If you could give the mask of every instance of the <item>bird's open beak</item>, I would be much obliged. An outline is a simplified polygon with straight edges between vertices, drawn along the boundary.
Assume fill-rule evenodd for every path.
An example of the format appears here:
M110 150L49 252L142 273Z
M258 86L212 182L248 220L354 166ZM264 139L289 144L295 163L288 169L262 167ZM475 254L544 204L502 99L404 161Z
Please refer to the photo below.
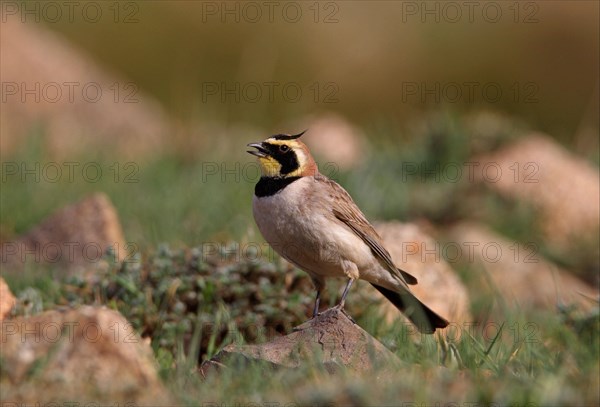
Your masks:
M263 147L261 143L251 143L246 146L251 147L258 149L256 150L258 151L252 150L247 150L247 152L258 157L259 157L263 158L268 156L268 150Z

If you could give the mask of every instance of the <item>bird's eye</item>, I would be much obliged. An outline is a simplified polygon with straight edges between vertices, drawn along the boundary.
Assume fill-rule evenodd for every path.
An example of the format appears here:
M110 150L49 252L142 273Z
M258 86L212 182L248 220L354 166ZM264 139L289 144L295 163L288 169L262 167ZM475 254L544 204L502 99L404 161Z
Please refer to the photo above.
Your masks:
M285 145L281 145L279 148L280 152L284 153L288 152L290 148L288 147L290 146Z

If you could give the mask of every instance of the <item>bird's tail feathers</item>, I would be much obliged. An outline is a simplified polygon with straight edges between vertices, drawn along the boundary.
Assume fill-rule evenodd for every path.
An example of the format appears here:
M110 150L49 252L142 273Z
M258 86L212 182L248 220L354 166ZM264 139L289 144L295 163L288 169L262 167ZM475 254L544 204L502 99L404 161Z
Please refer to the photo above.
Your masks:
M398 309L409 318L409 319L417 328L420 332L430 334L434 333L437 328L444 328L448 325L448 321L429 308L419 300L411 293L407 291L403 293L399 293L377 285L372 284L375 288L389 300Z
M414 285L418 284L418 282L417 278L405 271L399 268L396 269L400 272L406 283L410 285Z

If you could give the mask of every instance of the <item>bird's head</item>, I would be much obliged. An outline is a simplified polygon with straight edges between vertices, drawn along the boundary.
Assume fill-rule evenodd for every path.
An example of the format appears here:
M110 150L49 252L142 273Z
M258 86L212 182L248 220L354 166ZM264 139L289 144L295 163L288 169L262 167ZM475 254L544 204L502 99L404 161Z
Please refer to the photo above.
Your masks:
M281 134L275 135L259 143L251 143L247 145L257 150L248 150L247 152L258 157L258 159L263 177L276 178L284 178L315 175L318 171L317 166L309 151L307 146L298 139L304 134L305 131L296 135L289 135Z

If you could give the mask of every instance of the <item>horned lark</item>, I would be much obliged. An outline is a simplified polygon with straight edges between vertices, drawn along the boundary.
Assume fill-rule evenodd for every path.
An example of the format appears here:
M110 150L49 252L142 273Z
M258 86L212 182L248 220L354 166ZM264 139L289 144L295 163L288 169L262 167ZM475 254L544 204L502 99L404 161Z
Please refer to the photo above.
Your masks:
M292 264L308 273L316 287L316 298L314 306L313 317L318 314L320 297L327 277L344 277L348 279L338 307L343 310L346 297L353 282L357 279L367 280L412 321L422 333L432 333L438 328L445 328L449 323L417 299L410 291L408 284L417 284L416 278L395 266L380 237L347 192L337 183L319 173L317 166L306 145L298 139L303 133L295 135L275 135L262 142L247 144L256 149L247 152L258 157L262 175L255 187L253 202L253 214L259 230L275 251Z

